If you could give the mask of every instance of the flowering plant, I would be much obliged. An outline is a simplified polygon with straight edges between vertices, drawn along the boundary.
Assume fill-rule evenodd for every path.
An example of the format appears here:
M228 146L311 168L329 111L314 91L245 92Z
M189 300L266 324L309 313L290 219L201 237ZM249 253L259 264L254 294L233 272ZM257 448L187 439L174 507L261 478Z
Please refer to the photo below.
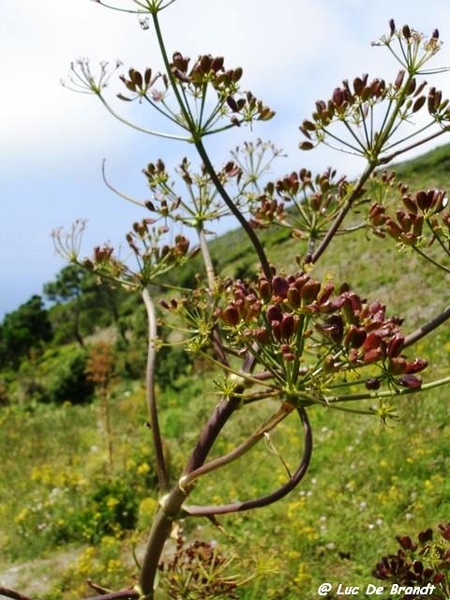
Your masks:
M393 176L378 169L401 154L447 132L450 125L450 108L440 92L423 81L421 76L439 71L427 67L442 46L436 29L429 39L406 26L398 30L393 21L377 45L387 48L402 67L393 83L363 75L334 89L328 101L317 101L314 114L300 125L303 151L324 143L364 158L367 166L354 182L330 169L314 177L306 168L267 183L267 168L280 153L273 145L259 141L243 145L221 169L214 168L204 143L206 136L274 117L274 111L241 86L242 68L226 68L224 58L203 55L193 62L179 51L168 57L158 15L176 1L132 0L130 9L109 7L138 14L145 29L152 25L160 46L163 67L161 72L149 67L142 73L133 68L119 77L126 90L118 96L124 102L138 101L165 117L171 131L160 132L133 124L120 115L105 96L110 78L105 62L96 77L85 60L72 64L67 86L95 95L112 115L142 132L192 144L202 162L198 173L185 158L177 170L185 191L180 192L161 159L149 164L144 171L153 198L140 202L145 215L125 237L136 265L124 260L110 246L98 246L90 258L80 258L78 233L72 230L68 238L59 230L54 242L70 260L143 296L148 318L147 398L160 492L159 509L150 532L137 587L96 597L154 599L160 556L174 524L180 518L207 517L215 521L217 515L259 508L274 503L293 490L307 473L314 445L308 411L321 407L378 416L383 422L396 417L395 402L399 397L450 383L450 377L424 383L421 376L428 362L412 352L413 344L450 318L449 307L412 332L404 331L402 318L393 315L376 299L367 300L345 282L335 283L332 275L319 276L317 266L326 260L335 235L349 235L362 228L396 240L448 272L444 262L428 252L432 240L447 255L450 214L446 208L447 198L443 190L410 192L403 184L399 187L404 207L392 213ZM183 471L174 478L169 473L160 426L155 370L159 349L174 338L161 339L158 317L175 330L177 343L184 344L187 351L208 361L220 399L201 428ZM287 470L285 481L268 493L219 505L189 505L188 497L204 475L236 461L291 415L299 417L303 448L294 472ZM231 214L251 243L259 273L245 279L231 278L217 272L208 247L213 223ZM254 410L263 403L275 408L249 436L224 455L208 459L215 442L238 409ZM158 316L151 285L166 286L169 271L192 260L200 253L204 267L191 289L180 289L162 301L162 315ZM291 271L272 263L259 233L270 227L286 230L298 243L297 267ZM411 133L407 127L412 116L426 111L428 122ZM196 232L197 246L187 233L168 236L179 225Z

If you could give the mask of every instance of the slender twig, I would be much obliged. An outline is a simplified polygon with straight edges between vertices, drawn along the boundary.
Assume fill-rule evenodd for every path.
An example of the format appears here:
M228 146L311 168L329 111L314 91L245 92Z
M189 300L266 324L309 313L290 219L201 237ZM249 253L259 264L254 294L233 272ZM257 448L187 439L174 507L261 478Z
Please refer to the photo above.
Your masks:
M206 272L209 290L212 292L214 288L215 284L215 273L213 264L211 256L207 242L205 232L203 227L198 229L198 234L202 257Z
M183 509L187 515L194 516L208 516L220 514L225 514L244 511L258 508L265 507L283 498L297 486L307 472L312 454L313 445L312 430L306 411L303 407L299 407L297 410L302 421L305 439L302 458L298 468L285 484L273 492L265 496L252 500L237 502L219 506L193 506L183 505Z
M105 158L102 163L102 177L103 181L107 187L117 195L122 198L129 202L134 204L142 208L145 208L145 202L142 202L120 191L113 186L108 180L106 176L106 168L105 170L106 162Z
M206 271L210 297L212 296L215 285L215 272L204 229L202 225L198 230L199 241L204 265ZM226 366L229 366L229 362L225 351L223 345L220 332L216 326L213 330L214 350L219 362Z
M243 442L238 446L228 453L216 459L210 461L187 475L182 481L183 486L187 484L191 484L197 478L220 468L240 458L259 442L264 436L272 430L291 413L294 407L284 403L278 411Z
M266 254L260 240L244 216L230 197L222 184L209 158L209 156L201 140L194 142L198 152L211 179L220 195L232 213L236 218L249 238L258 256L262 270L267 279L272 279L272 271Z
M438 315L434 317L426 323L422 325L416 330L405 337L404 347L410 346L419 340L427 335L441 325L450 318L450 306L448 306Z
M449 274L450 272L450 268L449 268L435 260L424 252L417 246L412 246L412 248L417 254L437 268L444 271L445 273Z
M0 596L2 596L13 599L14 600L32 600L31 598L15 590L1 586L0 587Z
M396 157L420 146L426 143L435 139L445 133L448 133L449 129L446 127L439 131L410 145L379 159L379 164L382 165L387 164L392 161Z
M325 251L331 242L341 225L353 204L359 197L363 189L365 183L376 167L375 163L370 162L367 166L346 201L337 215L333 223L321 242L319 246L311 257L307 257L309 258L308 262L315 264L317 261Z
M140 593L136 590L132 590L128 589L129 590L123 590L115 592L105 593L107 594L91 597L87 600L138 600L142 597Z
M123 117L113 109L106 101L101 94L98 93L97 95L107 110L114 118L128 126L134 130L161 138L187 142L191 140L187 138L173 134L164 133L142 127L128 120Z
M148 324L148 348L146 378L147 398L151 429L153 438L157 473L161 492L168 489L168 476L161 434L159 424L156 400L155 381L156 346L157 332L155 308L148 290L145 288L142 293L143 299L147 314Z

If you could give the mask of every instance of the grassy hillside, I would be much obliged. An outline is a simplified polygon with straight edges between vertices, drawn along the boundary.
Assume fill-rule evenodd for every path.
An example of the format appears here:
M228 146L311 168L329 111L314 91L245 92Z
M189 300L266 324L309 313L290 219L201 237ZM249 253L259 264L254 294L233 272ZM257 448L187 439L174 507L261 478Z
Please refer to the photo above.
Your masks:
M205 520L185 524L186 539L216 540L219 550L231 558L230 572L244 578L252 571L260 575L237 595L241 600L315 600L318 586L325 581L363 587L369 584L384 585L371 574L380 556L398 551L394 536L416 533L450 519L450 405L446 389L435 392L403 398L398 404L400 422L385 428L367 417L323 409L310 409L315 435L313 462L305 480L292 494L279 503L256 512L220 518L221 531ZM78 600L89 595L83 580L88 577L112 588L131 582L135 569L131 556L134 545L138 555L156 506L155 475L150 446L142 379L120 377L113 385L108 399L112 420L108 429L105 419L105 405L100 398L83 405L30 403L25 395L0 409L2 473L0 481L0 586L10 566L27 561L27 569L15 584L38 600ZM390 314L403 314L407 332L449 304L445 278L413 254L401 262L393 240L382 240L362 230L353 236L340 237L329 251L326 269L338 283L344 281L366 296L387 303ZM196 490L192 503L221 502L271 491L286 469L273 449L280 453L292 471L302 449L297 422L292 418L252 455L244 459L238 472L230 468L205 478ZM217 400L207 371L198 363L195 378L180 371L170 385L160 384L162 423L174 476L182 469L184 455L191 446L200 422L204 421ZM450 187L450 147L444 146L416 160L395 166L399 178L411 181L411 188ZM234 231L212 242L214 259L226 273L244 275L256 268L243 233ZM68 362L75 345L48 348L43 356L23 363L12 385L29 377L45 386ZM417 350L431 362L423 378L430 379L448 370L450 331L445 327L422 342ZM297 255L306 251L298 241L289 240L283 231L264 234L264 243L272 261L291 271ZM218 454L228 450L253 429L261 414L238 411L214 451ZM118 350L118 362L124 365L127 352L138 361L138 349L131 347Z

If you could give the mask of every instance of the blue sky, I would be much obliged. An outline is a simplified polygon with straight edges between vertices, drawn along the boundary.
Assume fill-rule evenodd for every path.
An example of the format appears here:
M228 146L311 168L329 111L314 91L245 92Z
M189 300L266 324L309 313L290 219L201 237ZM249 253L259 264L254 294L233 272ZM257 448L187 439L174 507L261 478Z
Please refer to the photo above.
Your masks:
M94 97L72 93L60 85L60 78L65 78L72 60L88 56L93 66L101 60L123 60L123 73L128 67L160 69L161 63L150 31L142 31L135 17L112 12L89 0L41 0L37 2L1 2L0 7L0 54L2 62L0 128L0 206L0 319L43 288L66 263L54 253L50 232L60 226L68 227L78 218L88 219L82 254L89 254L93 246L107 241L117 246L133 221L140 217L140 210L114 196L104 185L101 175L102 160L106 158L108 175L116 186L143 199L148 196L141 170L149 162L161 157L173 165L190 150L184 145L142 135L114 120ZM236 138L228 133L215 142L212 151L219 165L228 158L227 151L241 139L269 138L290 155L278 163L276 176L303 166L319 171L331 164L353 176L361 166L351 158L319 149L312 153L301 153L297 147L300 137L297 126L311 113L316 99L327 98L340 81L367 72L372 76L388 77L398 71L387 52L369 44L387 31L388 20L393 17L399 26L405 23L427 33L438 27L445 43L438 64L450 64L450 3L446 0L431 0L421 3L404 0L280 0L178 0L161 15L169 50L178 50L194 58L201 53L224 55L228 66L244 67L244 85L278 112L276 119ZM150 127L153 116L133 105L131 115L140 123ZM449 95L450 73L438 79L437 84ZM121 89L120 84L111 83L110 96ZM131 6L131 0L117 0L121 6ZM117 109L130 110L124 103L117 102Z

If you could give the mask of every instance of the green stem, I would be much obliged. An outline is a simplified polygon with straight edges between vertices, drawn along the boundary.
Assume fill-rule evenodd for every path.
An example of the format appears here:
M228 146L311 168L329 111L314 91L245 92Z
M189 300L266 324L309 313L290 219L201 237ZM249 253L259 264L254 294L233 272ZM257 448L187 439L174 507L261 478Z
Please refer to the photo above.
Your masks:
M139 126L124 118L119 114L115 112L112 108L100 94L97 94L99 98L105 107L111 115L119 121L123 123L133 129L137 131L158 137L174 140L181 141L191 141L187 138L186 138L172 134L169 134L148 129Z
M157 473L160 491L164 491L168 489L168 477L161 433L159 423L156 399L155 380L155 366L157 350L156 351L157 330L155 308L153 302L147 289L143 289L142 296L147 313L148 325L148 347L146 377L146 385L147 401L154 447Z
M178 83L172 72L164 41L164 40L160 26L157 11L151 15L158 43L166 70L166 72L170 82L182 115L185 120L186 128L190 130L191 134L194 134L195 124L192 122L189 111L186 107L182 98L178 87Z
M449 274L450 272L450 268L446 267L429 256L416 246L412 246L412 249L424 259L432 264L437 268L444 271L445 273Z
M207 277L208 285L210 293L212 293L215 285L215 273L213 264L207 241L206 240L205 232L203 227L198 228L198 234L201 251Z
M420 389L405 388L400 390L398 389L391 391L371 392L356 394L351 394L343 396L338 396L327 399L327 404L331 405L335 403L340 403L350 401L357 401L364 400L396 397L414 394L415 393L419 393L446 385L450 383L450 376L448 376L422 385Z

